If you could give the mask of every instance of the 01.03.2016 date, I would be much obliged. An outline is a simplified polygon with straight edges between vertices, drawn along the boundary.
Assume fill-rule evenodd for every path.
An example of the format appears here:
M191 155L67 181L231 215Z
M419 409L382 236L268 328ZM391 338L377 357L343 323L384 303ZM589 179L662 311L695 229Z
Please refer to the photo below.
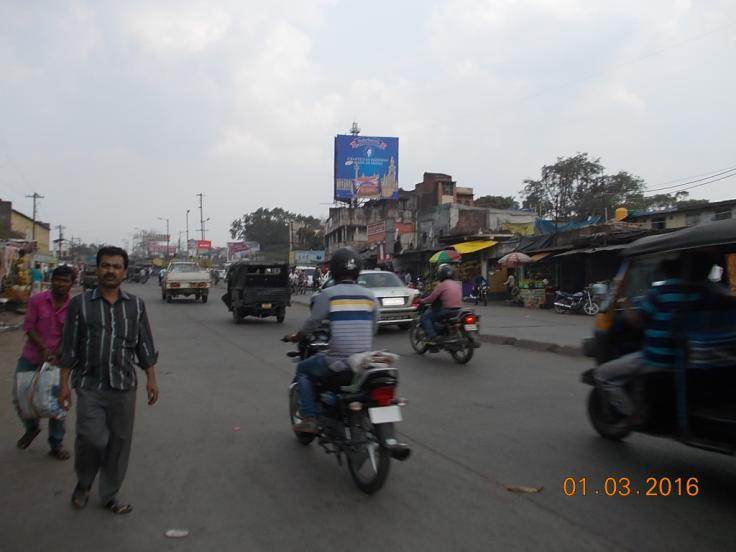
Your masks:
M616 496L620 497L631 496L685 496L696 497L700 492L700 481L695 477L667 477L655 476L647 477L642 481L635 481L628 477L607 477L600 481L585 477L566 477L562 483L562 491L564 495L569 497L578 496Z

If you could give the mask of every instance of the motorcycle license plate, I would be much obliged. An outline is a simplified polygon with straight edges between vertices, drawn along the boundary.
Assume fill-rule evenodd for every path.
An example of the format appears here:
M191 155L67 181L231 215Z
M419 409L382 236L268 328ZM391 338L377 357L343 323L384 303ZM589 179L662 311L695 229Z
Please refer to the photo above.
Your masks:
M392 406L378 407L368 409L370 419L373 424L389 423L402 421L402 417L400 407L396 405Z
M478 325L476 324L465 324L463 328L467 331L478 331Z
M263 309L270 309L272 308L272 304L270 303L265 303L261 305L262 310Z

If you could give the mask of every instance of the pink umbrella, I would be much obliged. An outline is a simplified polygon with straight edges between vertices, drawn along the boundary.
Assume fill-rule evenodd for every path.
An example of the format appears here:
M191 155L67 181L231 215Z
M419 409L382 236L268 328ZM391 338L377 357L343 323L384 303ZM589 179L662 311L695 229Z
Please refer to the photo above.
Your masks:
M513 268L518 266L524 264L531 262L532 260L529 256L523 253L519 252L513 252L504 256L498 261L500 265L505 266L509 268Z

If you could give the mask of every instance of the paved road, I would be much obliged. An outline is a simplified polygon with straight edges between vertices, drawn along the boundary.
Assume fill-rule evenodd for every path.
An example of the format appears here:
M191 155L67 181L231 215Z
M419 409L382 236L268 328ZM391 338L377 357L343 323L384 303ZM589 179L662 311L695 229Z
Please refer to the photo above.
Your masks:
M394 463L386 488L371 498L354 489L347 470L313 446L307 449L296 444L288 428L286 391L293 369L283 354L289 349L277 339L304 319L306 307L292 307L284 325L255 320L236 327L216 296L206 305L184 302L163 304L152 281L147 286L131 285L127 289L146 298L161 356L160 368L161 404L149 409L140 394L130 471L124 490L137 509L127 518L115 517L91 504L85 512L73 512L67 503L74 481L72 465L47 458L41 438L23 453L13 448L20 431L8 400L0 409L0 481L3 493L0 540L2 550L146 551L383 549L388 550L726 550L736 542L736 468L732 459L648 437L635 437L623 445L604 442L588 427L584 412L585 389L577 380L588 361L504 346L485 345L468 367L456 366L447 355L419 358L412 354L404 332L382 331L378 344L401 354L402 393L411 400L400 431L416 452L407 463ZM703 485L699 497L567 497L560 491L564 477L590 477L590 488L599 488L606 476L629 476L639 489L648 475L698 477ZM9 398L12 362L20 347L20 333L0 335L0 393ZM168 528L188 528L191 536L175 543L162 537ZM504 484L545 487L540 494L519 494L506 491Z

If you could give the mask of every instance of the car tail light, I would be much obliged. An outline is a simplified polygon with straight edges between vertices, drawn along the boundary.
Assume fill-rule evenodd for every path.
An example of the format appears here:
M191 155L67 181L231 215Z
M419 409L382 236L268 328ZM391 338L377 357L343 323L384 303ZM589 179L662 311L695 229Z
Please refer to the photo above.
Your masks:
M417 308L420 304L420 297L417 295L415 295L412 300L412 306L417 306Z
M180 283L176 282L174 282L170 284L170 287L174 288L178 288L180 287Z
M206 282L203 282L199 284L199 287L204 288L208 287Z
M470 314L465 316L463 320L464 324L476 324L477 322L477 318L473 315Z
M389 386L383 386L372 389L369 393L369 398L379 406L387 406L391 405L394 399L395 395L395 387Z

